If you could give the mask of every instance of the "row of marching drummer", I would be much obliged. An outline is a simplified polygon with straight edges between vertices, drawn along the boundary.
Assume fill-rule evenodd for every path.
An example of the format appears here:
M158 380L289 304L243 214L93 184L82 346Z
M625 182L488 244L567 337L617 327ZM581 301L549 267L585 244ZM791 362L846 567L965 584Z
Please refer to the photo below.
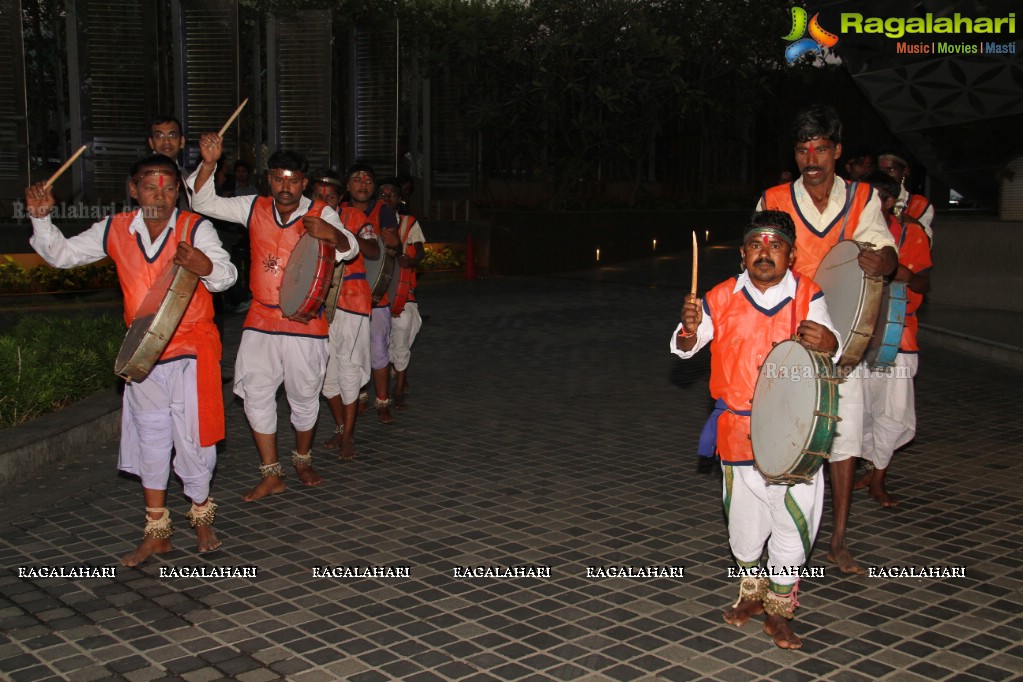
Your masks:
M416 265L423 259L425 238L414 216L398 213L401 189L396 178L378 182L371 166L355 163L343 179L329 172L310 175L307 160L299 153L278 150L267 161L268 196L217 196L213 179L223 152L223 130L200 137L201 165L185 178L176 159L185 146L179 121L165 116L152 123L148 141L154 153L131 165L127 190L139 209L113 215L70 239L52 224L53 182L74 158L49 179L26 188L26 203L33 227L31 245L52 267L69 268L112 258L124 295L124 317L129 328L114 367L125 380L118 468L141 478L146 516L141 542L120 561L130 567L171 549L172 524L165 497L172 466L192 504L186 515L196 534L200 554L222 546L213 529L216 506L210 493L218 443L226 436L221 367L222 345L214 319L213 294L229 289L239 275L208 217L246 227L252 253L249 282L252 298L244 323L234 371L234 393L241 397L260 461L258 482L242 499L252 501L285 491L285 470L278 455L277 392L283 383L296 436L290 462L303 485L316 486L324 481L311 462L321 392L329 404L337 428L326 446L338 450L340 460L355 457L354 434L364 387L375 394L374 406L381 424L393 423L391 408L404 408L410 349L422 323L415 295Z
M913 439L916 428L913 383L918 364L916 311L929 287L932 208L922 196L908 194L904 186L909 167L903 154L881 154L877 172L849 181L836 175L836 162L842 155L842 123L833 107L816 105L797 113L789 135L800 177L765 191L741 237L742 272L697 297L695 252L693 286L670 342L670 351L687 360L707 344L711 350L710 393L717 403L700 436L699 454L720 458L730 549L741 575L737 601L723 613L725 622L741 626L754 616L764 614L764 629L779 648L798 648L803 644L790 627L798 604L799 573L785 569L807 563L820 524L824 496L823 465L827 461L832 493L833 527L826 558L846 574L865 574L847 546L846 533L854 488L864 488L884 507L898 504L885 485L893 453ZM855 482L857 461L865 463L861 479Z

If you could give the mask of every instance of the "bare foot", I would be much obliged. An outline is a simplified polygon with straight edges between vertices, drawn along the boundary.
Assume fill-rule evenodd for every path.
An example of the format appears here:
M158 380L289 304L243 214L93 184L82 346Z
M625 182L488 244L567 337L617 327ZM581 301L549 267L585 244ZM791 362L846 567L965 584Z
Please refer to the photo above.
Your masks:
M341 441L340 446L340 453L338 459L342 461L346 461L353 460L356 456L354 445L354 438L346 435Z
M149 539L144 539L135 550L125 555L121 559L121 564L128 567L132 567L142 563L153 554L159 554L171 551L172 547L170 540L166 538L160 539L151 538Z
M287 488L282 476L269 476L262 479L260 483L242 497L243 501L249 502L261 499L267 496L281 493Z
M852 556L845 546L840 548L832 548L826 555L826 559L838 565L840 571L849 574L864 575L866 571Z
M211 525L195 526L197 538L197 547L200 554L213 551L221 547L222 544L216 536L212 526Z
M778 647L785 649L798 649L802 647L802 642L794 633L791 628L789 621L784 617L775 615L768 615L765 620L764 627L764 632L771 636Z
M343 434L340 432L336 431L331 438L323 443L323 447L330 449L336 449L341 447Z
M389 425L394 422L394 418L389 409L388 405L384 405L376 408L378 419L382 424Z
M392 403L396 411L397 410L402 410L408 407L404 394L396 394L392 399Z
M323 483L323 478L309 465L304 465L300 466L296 466L295 469L298 476L304 485L311 487L317 486Z
M746 623L751 616L761 614L764 612L763 604L761 600L757 599L743 600L735 606L724 611L723 616L725 622L740 627Z
M886 508L895 507L899 504L899 499L889 494L885 488L883 482L878 485L870 485L869 493L881 506Z
M855 490L863 489L871 486L874 476L874 470L872 469L867 472L859 479L855 483L853 487L854 491Z

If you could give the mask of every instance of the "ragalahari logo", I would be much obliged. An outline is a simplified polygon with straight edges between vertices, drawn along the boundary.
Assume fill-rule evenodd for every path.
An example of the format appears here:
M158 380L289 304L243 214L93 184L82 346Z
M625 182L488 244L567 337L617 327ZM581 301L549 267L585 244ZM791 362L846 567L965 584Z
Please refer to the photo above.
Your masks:
M789 65L795 62L802 56L812 53L818 55L822 54L822 48L833 48L838 42L838 36L827 31L819 25L819 13L814 15L808 23L806 10L801 7L791 7L792 27L790 33L782 39L792 43L785 49L785 55ZM810 37L803 37L808 32Z

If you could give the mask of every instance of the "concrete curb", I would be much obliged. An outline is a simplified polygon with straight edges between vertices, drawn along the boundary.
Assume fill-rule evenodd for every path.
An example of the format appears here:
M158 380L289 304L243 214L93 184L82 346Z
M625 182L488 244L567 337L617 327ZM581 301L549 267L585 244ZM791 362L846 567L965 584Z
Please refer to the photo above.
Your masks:
M926 343L933 343L953 351L992 361L1018 369L1023 369L1023 347L1013 346L929 325L921 322L918 331L919 338Z
M112 389L83 399L61 410L41 416L25 424L0 431L0 489L37 472L37 470L68 458L76 452L117 437L120 431L121 411L121 396L118 391Z

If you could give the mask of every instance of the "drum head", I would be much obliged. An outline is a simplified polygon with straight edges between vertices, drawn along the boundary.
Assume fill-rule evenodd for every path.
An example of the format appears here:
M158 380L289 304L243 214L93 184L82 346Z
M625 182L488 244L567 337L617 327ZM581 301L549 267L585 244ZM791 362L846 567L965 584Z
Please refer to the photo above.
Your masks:
M363 257L365 265L366 275L367 281L371 290L375 289L377 283L382 273L385 259L385 247L381 238L377 237L376 239L379 249L379 255L375 258Z
M306 233L301 236L289 257L285 266L280 289L280 304L282 315L287 318L295 315L305 303L309 292L317 276L319 247L319 241Z
M140 305L123 341L115 362L114 370L117 375L130 381L141 381L146 377L167 346L185 313L197 287L199 278L193 273L171 262L164 267Z
M858 263L860 249L856 243L851 241L838 242L823 258L813 280L822 288L826 299L828 314L844 342L854 328L860 313L864 286L864 274Z
M785 473L798 461L812 434L818 396L816 366L808 350L796 341L786 340L776 345L761 367L752 402L751 419L751 441L757 466L766 477L775 477Z

